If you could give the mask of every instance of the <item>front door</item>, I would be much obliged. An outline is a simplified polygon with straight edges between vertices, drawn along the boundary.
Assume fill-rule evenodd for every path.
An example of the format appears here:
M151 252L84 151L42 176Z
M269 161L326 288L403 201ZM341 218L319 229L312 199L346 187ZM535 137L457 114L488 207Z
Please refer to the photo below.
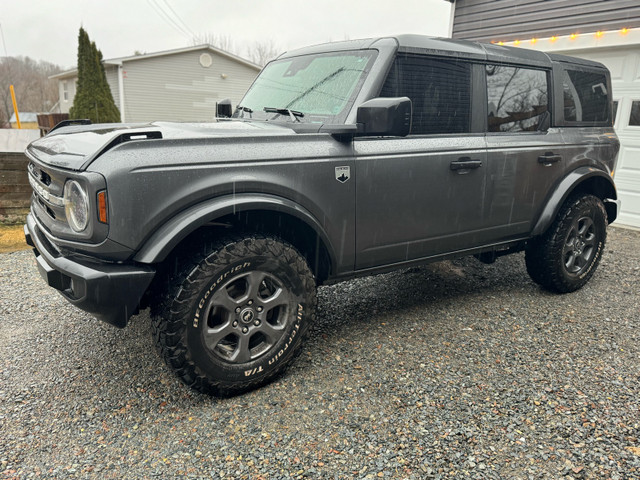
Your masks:
M354 142L356 172L356 269L364 269L382 265L395 264L471 247L483 243L487 233L484 228L486 173L486 149L484 131L474 123L472 108L473 75L477 75L478 65L465 59L400 52L397 56L380 93L380 97L409 97L412 102L412 124L410 136L403 138L357 138Z
M397 139L359 139L354 142L356 158L356 269L364 269L378 265L399 263L483 244L489 234L484 225L486 174L486 159L484 135L468 136L438 136Z

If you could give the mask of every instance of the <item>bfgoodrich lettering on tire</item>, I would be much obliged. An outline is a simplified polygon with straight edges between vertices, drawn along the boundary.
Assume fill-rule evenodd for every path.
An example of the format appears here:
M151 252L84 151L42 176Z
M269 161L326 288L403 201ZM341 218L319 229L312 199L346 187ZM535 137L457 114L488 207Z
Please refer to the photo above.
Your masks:
M555 221L544 235L530 243L525 252L526 265L531 278L542 286L550 290L563 293L575 291L583 286L593 275L601 259L606 239L607 216L602 201L593 195L579 195L570 197L563 205Z
M316 298L315 282L306 261L295 248L275 238L252 236L244 238L224 241L205 250L169 281L162 301L152 308L153 328L157 347L168 365L172 368L181 380L196 390L217 395L231 395L262 385L283 371L299 351L303 338L315 316Z

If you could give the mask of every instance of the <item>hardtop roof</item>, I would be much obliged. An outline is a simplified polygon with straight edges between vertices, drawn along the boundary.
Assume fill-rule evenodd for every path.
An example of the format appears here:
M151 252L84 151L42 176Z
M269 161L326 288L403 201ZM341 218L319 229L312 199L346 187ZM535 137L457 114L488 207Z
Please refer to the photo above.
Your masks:
M570 63L579 66L587 66L597 68L606 68L601 63L579 58L555 54L548 54L544 52L519 47L505 46L494 44L480 43L471 41L414 34L403 34L395 36L352 40L333 42L310 46L290 51L283 54L277 58L283 58L334 51L341 51L365 49L387 49L394 46L401 52L412 53L419 53L501 63L507 63L547 68L551 68L553 62Z

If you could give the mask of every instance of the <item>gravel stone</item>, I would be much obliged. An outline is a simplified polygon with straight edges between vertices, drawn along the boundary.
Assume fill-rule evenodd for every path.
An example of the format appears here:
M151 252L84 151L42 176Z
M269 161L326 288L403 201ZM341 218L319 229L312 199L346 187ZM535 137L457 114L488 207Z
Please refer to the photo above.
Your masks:
M613 479L640 478L640 232L612 227L602 262L593 279L579 292L558 296L541 290L527 277L522 254L502 258L488 266L469 258L355 280L319 289L319 316L301 356L285 375L264 388L234 398L216 399L193 392L181 384L154 353L147 311L133 318L126 330L115 329L72 307L40 278L32 252L0 254L0 478L49 478L118 479L122 478L265 479L333 478L385 479Z

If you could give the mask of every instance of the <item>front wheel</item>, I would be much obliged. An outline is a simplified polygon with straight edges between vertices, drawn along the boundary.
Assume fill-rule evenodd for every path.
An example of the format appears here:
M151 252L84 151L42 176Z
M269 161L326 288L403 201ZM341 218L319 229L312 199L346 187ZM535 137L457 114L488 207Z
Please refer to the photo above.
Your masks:
M601 259L606 239L607 216L602 200L592 195L571 196L565 203L553 224L542 236L530 242L525 252L525 259L528 272L533 280L549 290L564 293L575 291L583 286L593 275Z
M315 282L306 261L295 248L275 238L252 236L244 238L224 241L195 256L183 270L170 280L162 301L152 309L154 335L160 354L183 382L201 392L217 395L232 395L263 385L283 371L296 355L315 314L316 298Z

